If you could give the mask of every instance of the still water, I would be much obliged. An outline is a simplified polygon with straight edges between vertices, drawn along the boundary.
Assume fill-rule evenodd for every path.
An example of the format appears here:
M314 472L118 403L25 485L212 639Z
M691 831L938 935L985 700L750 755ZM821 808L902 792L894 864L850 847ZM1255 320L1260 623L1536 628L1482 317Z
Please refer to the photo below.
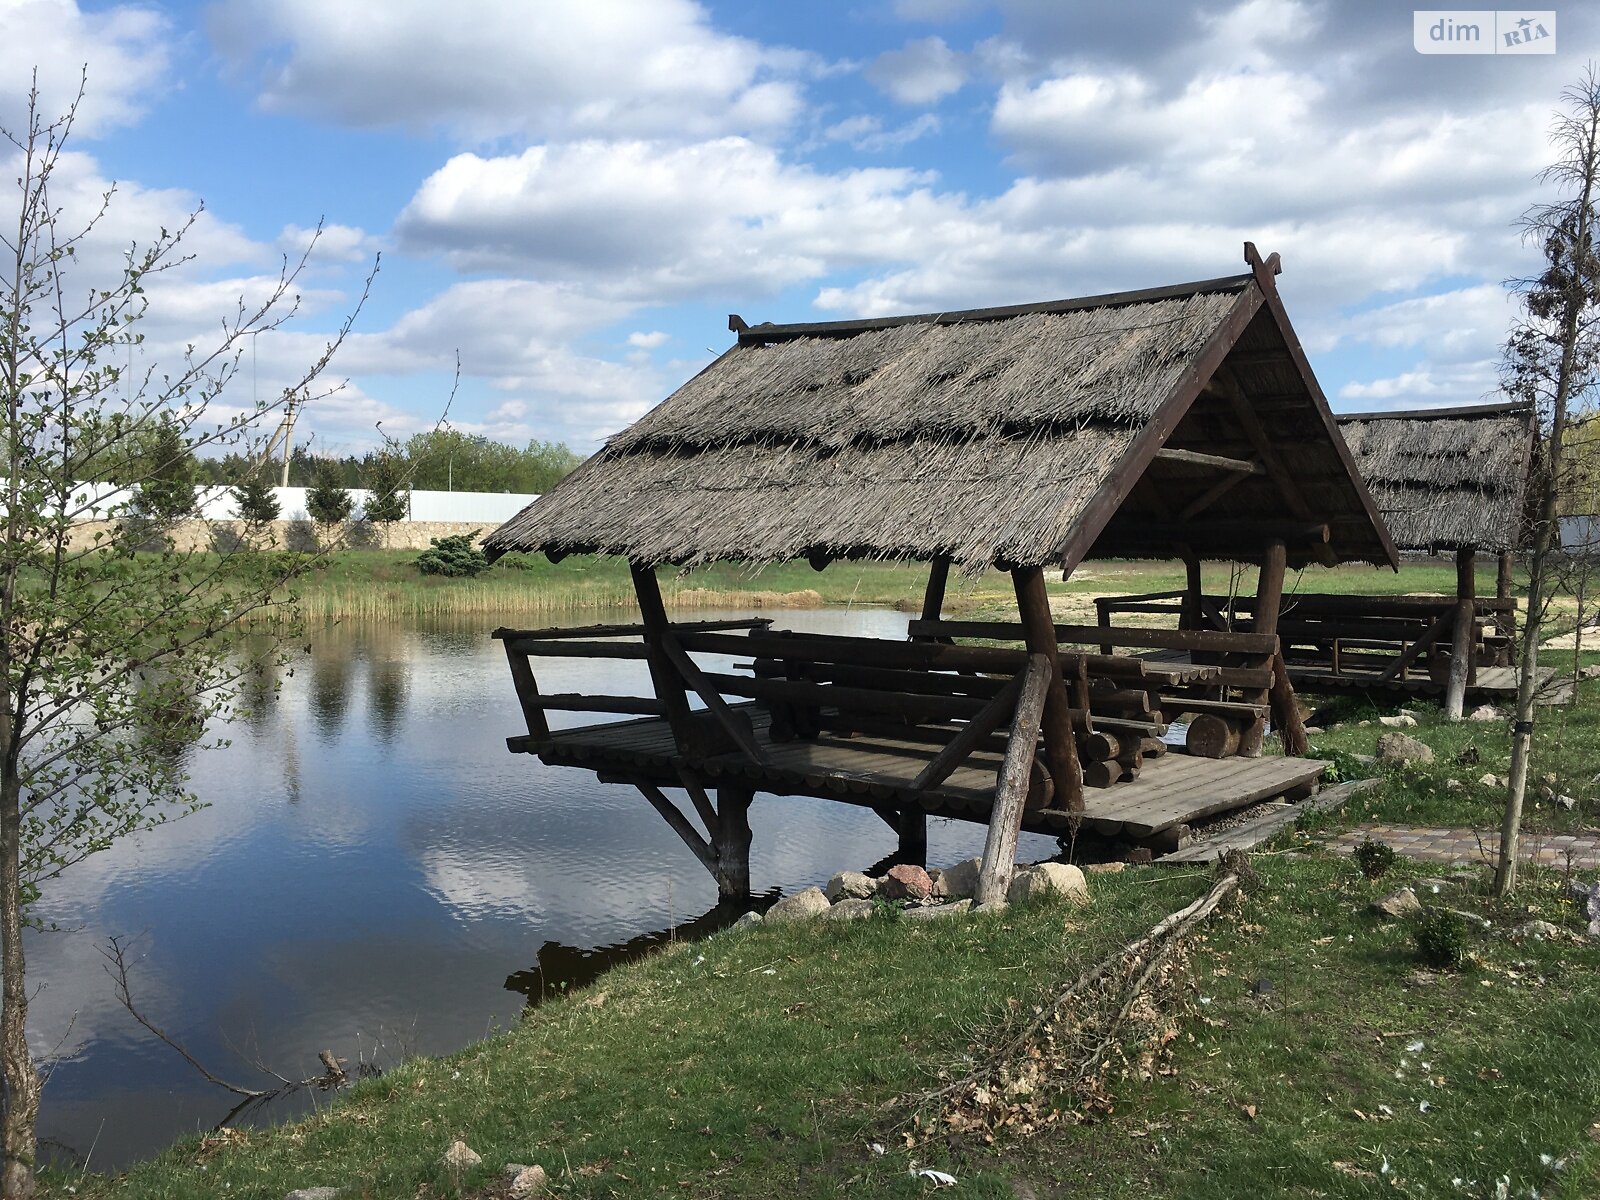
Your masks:
M290 663L278 695L228 732L232 746L193 755L192 784L209 808L90 859L54 885L38 915L58 928L29 943L34 1050L54 1057L39 1128L53 1155L108 1170L156 1152L182 1133L212 1128L238 1100L204 1081L117 1005L101 952L111 936L133 939L133 994L140 1008L216 1073L259 1089L273 1084L253 1063L295 1078L318 1075L317 1051L391 1064L404 1054L448 1052L515 1022L526 1007L670 936L701 936L723 923L711 880L637 792L504 750L504 737L523 731L500 645L486 637L495 621L330 627L312 632L309 652ZM768 893L794 890L879 861L894 850L893 834L870 810L816 800L759 796L751 810L753 887ZM543 691L645 694L649 684L641 663L542 660L536 664ZM703 616L773 616L780 628L903 638L906 614L859 609ZM935 819L929 827L929 862L947 863L982 852L982 827ZM248 1120L279 1121L328 1098L315 1092L278 1102ZM1055 853L1055 842L1025 834L1019 855L1036 860ZM553 712L552 723L605 719ZM572 616L571 625L599 620L592 611Z

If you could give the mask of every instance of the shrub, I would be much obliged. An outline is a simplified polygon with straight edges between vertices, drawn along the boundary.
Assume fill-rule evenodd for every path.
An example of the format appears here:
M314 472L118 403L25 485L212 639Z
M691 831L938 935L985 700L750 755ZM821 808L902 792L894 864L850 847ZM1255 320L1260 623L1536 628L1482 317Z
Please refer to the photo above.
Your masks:
M473 544L479 531L475 529L472 533L431 539L429 549L422 552L415 562L422 573L457 578L476 576L488 568L489 564L484 552Z
M1465 959L1467 928L1465 921L1453 911L1441 908L1429 908L1420 917L1413 931L1413 939L1419 959L1427 966L1441 970L1455 970L1461 967Z
M1363 875L1369 880L1377 880L1387 873L1394 865L1399 856L1393 848L1386 844L1368 837L1355 850L1354 857Z

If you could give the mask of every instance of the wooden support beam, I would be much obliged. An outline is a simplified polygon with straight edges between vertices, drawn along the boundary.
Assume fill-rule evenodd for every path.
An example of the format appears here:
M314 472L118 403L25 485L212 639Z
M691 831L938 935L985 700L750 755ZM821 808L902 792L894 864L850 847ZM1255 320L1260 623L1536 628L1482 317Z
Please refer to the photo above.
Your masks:
M1228 402L1234 415L1264 468L1292 513L1302 521L1315 521L1316 517L1280 456L1244 391L1225 365L1215 373L1213 379ZM1333 566L1336 560L1331 548L1324 544L1314 552L1324 565Z
M938 786L980 747L1000 725L1012 716L1022 688L1022 676L1019 675L979 713L925 766L912 783L912 789L919 791Z
M679 643L674 635L669 632L663 637L661 645L669 660L679 674L700 697L714 718L733 742L753 762L764 765L769 761L757 742L748 717L741 713L734 713L715 687Z
M1056 642L1091 645L1106 640L1119 647L1197 650L1207 652L1269 655L1275 647L1276 633L1260 635L1250 632L1229 632L1205 630L1180 630L1140 627L1103 627L1095 625L1057 624L1053 626ZM1026 640L1021 623L973 621L941 621L936 628L947 636L1019 641ZM1096 666L1091 659L1091 671Z
M559 693L537 696L524 702L525 711L529 706L547 710L608 713L659 716L665 715L665 707L658 699L647 697L597 695L578 693Z
M1274 722L1279 731L1285 754L1289 756L1305 756L1309 750L1309 741L1303 718L1298 706L1285 659L1281 650L1272 659L1273 682L1269 694Z
M1416 658L1426 652L1431 652L1446 625L1454 621L1457 615L1454 610L1447 610L1436 616L1424 634L1404 648L1393 664L1387 667L1374 683L1379 686L1398 678L1404 679L1407 671Z
M998 775L994 804L991 809L976 896L979 906L1003 903L1006 899L1015 865L1016 849L1046 697L1055 673L1046 654L1031 655L1008 740L1006 756Z
M1196 629L1202 626L1203 618L1202 600L1204 595L1201 564L1199 559L1189 546L1181 546L1180 555L1185 567L1186 581L1179 624L1181 629Z
M1177 515L1177 520L1181 523L1186 523L1191 521L1251 476L1243 473L1230 472L1209 486L1180 510Z
M496 628L490 635L493 639L509 641L534 640L565 640L577 638L600 638L642 636L648 631L645 623L613 623L582 626L550 627L531 629ZM672 626L677 633L763 629L773 624L770 618L731 619L679 622ZM660 617L665 621L664 608Z
M753 798L751 789L724 784L717 789L718 824L713 836L713 845L716 855L716 867L714 873L721 897L739 899L750 896L750 850L753 837L748 818L748 811Z
M1459 720L1463 717L1466 691L1475 670L1474 656L1475 652L1475 553L1470 549L1459 549L1456 556L1457 599L1449 674L1444 703L1445 715L1448 720Z
M1500 602L1512 601L1513 606L1510 610L1497 613L1495 620L1496 631L1501 636L1513 640L1516 636L1516 624L1514 602L1512 598L1513 588L1513 558L1509 552L1503 552L1498 555L1497 562L1496 597Z
M941 615L946 591L951 560L947 557L942 556L932 559L920 617L925 621L937 621Z
M901 862L925 867L927 856L927 813L922 808L908 805L899 810L896 824L897 840L896 858Z
M514 686L526 723L529 739L545 740L549 737L549 728L543 705L539 703L540 695L535 676L525 654L519 653L509 641L505 646L508 663Z
M1255 613L1252 631L1258 635L1272 637L1271 653L1278 653L1276 633L1281 606L1286 560L1286 545L1281 539L1274 539L1267 544L1258 578ZM1249 724L1241 734L1239 752L1244 757L1260 757L1266 721L1259 718ZM1270 705L1273 699L1270 682L1268 688L1248 698L1259 704ZM1280 727L1288 718L1287 713L1275 712ZM1289 687L1288 698L1292 704L1293 692Z
M1057 638L1042 570L1039 566L1015 569L1012 573L1024 641L1031 656L1044 656L1050 672L1042 721L1045 760L1055 785L1057 806L1072 811L1081 811L1083 806L1082 787L1070 709L1063 678Z
M692 753L701 748L697 739L683 682L673 667L664 646L668 633L668 622L654 567L630 561L630 570L642 619L643 634L649 653L647 660L654 687L680 753Z
M654 784L636 780L633 785L639 790L690 850L702 865L714 878L718 877L719 865L717 852L714 846L701 837L688 819L666 795Z
M1249 475L1265 473L1265 468L1257 461L1168 447L1162 447L1156 451L1154 456L1156 460L1182 463Z

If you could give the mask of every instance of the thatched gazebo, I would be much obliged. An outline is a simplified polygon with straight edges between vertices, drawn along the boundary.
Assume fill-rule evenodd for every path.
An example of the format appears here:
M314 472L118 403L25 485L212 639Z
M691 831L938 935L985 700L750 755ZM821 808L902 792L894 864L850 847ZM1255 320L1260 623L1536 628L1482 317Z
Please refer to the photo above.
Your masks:
M489 553L620 554L632 564L642 622L574 630L501 630L529 730L511 747L638 786L730 894L748 889L748 805L753 791L816 796L871 806L899 831L902 851L915 855L928 811L990 824L989 890L1008 874L1018 828L1176 844L1196 817L1315 786L1319 763L1258 757L1269 711L1290 732L1299 720L1277 648L1276 623L1285 567L1358 560L1394 566L1397 555L1328 409L1275 290L1276 262L1247 249L1248 273L1196 283L1039 304L859 321L752 326L730 317L736 344L562 482L484 540ZM797 559L916 559L932 564L924 610L907 643L794 634L757 622L668 622L655 568ZM1085 559L1171 553L1260 564L1258 615L1245 630L1061 625L1052 620L1043 571L1071 571ZM653 696L545 696L536 687L532 659L589 655L645 662ZM950 566L1012 573L1018 621L974 623L940 619ZM637 714L641 719L552 731L548 710ZM1159 736L1178 713L1211 731L1172 756ZM748 677L697 662L694 653L751 658ZM668 795L681 787L706 827L703 835ZM1149 650L1183 657L1166 663L1140 657ZM1018 645L955 645L960 637Z

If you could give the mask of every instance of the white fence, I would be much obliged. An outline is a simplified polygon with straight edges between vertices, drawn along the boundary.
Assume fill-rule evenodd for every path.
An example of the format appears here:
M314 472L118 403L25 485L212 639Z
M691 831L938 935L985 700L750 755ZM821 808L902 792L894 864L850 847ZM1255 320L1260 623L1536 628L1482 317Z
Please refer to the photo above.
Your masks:
M410 493L407 520L419 522L482 522L486 530L503 523L538 497L533 494L491 493L415 490ZM208 520L233 520L238 514L229 488L217 486L197 489L197 515ZM125 489L85 485L84 495L101 494L93 499L85 516L106 517L126 506L131 496ZM272 490L278 500L281 520L308 520L306 505L307 487L276 487ZM364 489L350 489L354 504L354 513L359 516L370 493Z

